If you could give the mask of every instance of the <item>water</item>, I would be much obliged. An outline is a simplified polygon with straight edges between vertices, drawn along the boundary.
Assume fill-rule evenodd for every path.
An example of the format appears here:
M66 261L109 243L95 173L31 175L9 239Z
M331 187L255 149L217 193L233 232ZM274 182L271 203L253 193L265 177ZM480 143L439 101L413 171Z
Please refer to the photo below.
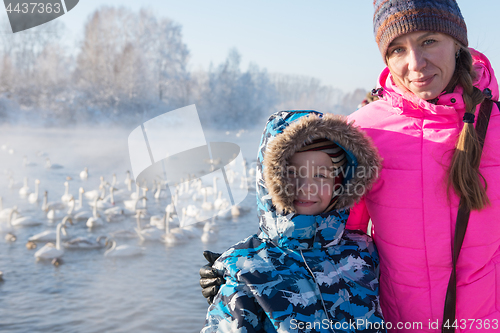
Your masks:
M200 332L208 306L200 291L198 269L206 263L202 255L203 250L221 251L257 230L254 193L250 193L243 204L252 208L250 212L238 218L219 220L220 231L217 243L204 244L197 238L185 244L171 246L160 243L144 243L145 254L139 257L111 259L103 256L104 250L65 250L62 266L56 267L49 262L37 262L33 255L36 250L29 250L24 246L30 236L57 226L45 219L43 226L14 228L18 241L7 243L2 232L0 240L0 269L4 274L4 281L0 283L0 332ZM61 129L4 128L0 128L0 145L6 145L0 151L0 195L5 209L16 205L24 215L43 216L39 205L33 205L18 195L18 189L9 189L9 175L20 184L25 176L29 178L29 187L34 191L34 179L41 179L40 191L48 190L49 201L58 201L64 192L64 181L70 176L70 192L77 198L80 185L86 190L97 189L100 175L110 182L115 172L122 188L126 170L130 170L127 144L128 130L95 128ZM256 155L260 131L237 133L220 132L206 133L207 141L228 141L240 145L244 157L251 162ZM123 222L109 223L100 229L90 231L83 221L66 228L71 237L104 235L119 229L132 229L136 224L135 219L129 218ZM168 200L155 202L150 192L148 204L158 211L163 210ZM48 170L43 167L47 157L55 164L63 165L62 169ZM83 182L78 176L85 166L89 168L89 179ZM119 244L139 244L139 240L117 240ZM23 168L23 156L36 165Z

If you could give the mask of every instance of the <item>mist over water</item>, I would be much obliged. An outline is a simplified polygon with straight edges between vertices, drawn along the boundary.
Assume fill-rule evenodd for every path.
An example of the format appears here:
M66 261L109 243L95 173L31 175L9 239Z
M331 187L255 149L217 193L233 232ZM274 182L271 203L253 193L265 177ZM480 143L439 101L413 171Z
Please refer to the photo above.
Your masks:
M104 250L65 250L62 265L55 267L49 262L37 262L33 254L45 244L39 242L36 250L28 250L25 245L29 237L45 230L54 229L59 221L49 222L41 210L43 191L48 191L49 201L59 201L65 190L64 183L69 175L69 191L77 200L79 186L87 191L98 189L100 175L111 184L113 172L117 175L117 188L125 188L123 182L130 167L127 140L130 130L119 128L14 128L0 127L0 195L3 199L3 208L17 207L23 215L38 216L44 220L43 225L32 227L14 227L13 231L18 241L10 243L4 239L5 233L0 233L0 270L4 275L4 281L0 283L0 331L5 332L197 332L202 328L208 305L200 293L198 270L206 262L201 253L206 249L222 252L231 245L257 231L258 221L256 217L255 194L251 191L242 204L251 208L249 212L237 218L221 219L217 221L220 229L217 242L205 244L197 237L184 244L169 245L159 242L140 243L139 239L117 240L118 245L127 244L144 246L146 250L143 256L116 259L104 257ZM261 131L214 131L205 133L207 142L220 141L238 144L250 167L255 159ZM91 230L81 221L67 227L69 237L109 235L112 231L125 229L132 230L136 224L135 218L130 217L121 222L105 223L104 227ZM40 199L38 204L32 204L18 194L19 188L9 188L10 177L22 187L23 177L28 177L30 190L34 191L34 179L40 179ZM154 215L163 212L170 199L154 200L152 193L148 193L148 206ZM88 167L90 177L86 181L79 179L79 172ZM61 169L45 169L46 158L53 164L60 164ZM179 140L190 140L186 133L178 133ZM33 165L23 167L23 156ZM3 227L9 223L0 222Z

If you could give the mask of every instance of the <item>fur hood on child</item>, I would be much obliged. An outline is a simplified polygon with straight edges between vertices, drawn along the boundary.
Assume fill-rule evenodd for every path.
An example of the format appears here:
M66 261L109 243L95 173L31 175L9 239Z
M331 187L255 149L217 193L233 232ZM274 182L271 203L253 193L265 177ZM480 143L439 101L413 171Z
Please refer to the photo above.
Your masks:
M376 179L380 165L378 154L369 138L342 117L311 111L282 111L272 115L266 125L259 147L257 162L257 206L260 223L260 233L249 237L223 253L213 266L223 273L226 283L222 286L209 309L204 332L386 332L378 300L378 255L370 237L362 232L345 230L345 223L349 215L349 209L371 186ZM334 210L317 215L300 215L294 213L293 195L280 190L290 182L285 171L287 162L293 154L310 141L322 138L329 139L345 150L347 161L344 172L344 192L340 194Z

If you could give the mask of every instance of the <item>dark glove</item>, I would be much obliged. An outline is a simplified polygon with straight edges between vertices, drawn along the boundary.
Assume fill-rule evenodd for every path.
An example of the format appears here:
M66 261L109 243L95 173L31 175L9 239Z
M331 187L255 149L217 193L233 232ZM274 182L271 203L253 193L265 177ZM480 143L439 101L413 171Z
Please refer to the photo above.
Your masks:
M204 251L203 254L206 259L209 263L201 268L199 272L200 276L200 285L202 288L202 295L206 298L208 303L211 304L221 285L225 283L225 281L221 275L219 275L218 271L212 267L214 263L221 255L220 253L215 253L208 251Z

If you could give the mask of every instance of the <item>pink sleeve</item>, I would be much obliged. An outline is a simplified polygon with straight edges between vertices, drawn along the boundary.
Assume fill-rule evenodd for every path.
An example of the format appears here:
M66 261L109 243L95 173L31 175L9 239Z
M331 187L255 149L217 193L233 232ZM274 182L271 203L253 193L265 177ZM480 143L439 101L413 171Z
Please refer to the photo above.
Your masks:
M357 204L356 203L352 209L351 207L350 213L346 225L346 229L355 230L360 230L366 233L367 231L369 221L370 217L366 206L364 198Z

